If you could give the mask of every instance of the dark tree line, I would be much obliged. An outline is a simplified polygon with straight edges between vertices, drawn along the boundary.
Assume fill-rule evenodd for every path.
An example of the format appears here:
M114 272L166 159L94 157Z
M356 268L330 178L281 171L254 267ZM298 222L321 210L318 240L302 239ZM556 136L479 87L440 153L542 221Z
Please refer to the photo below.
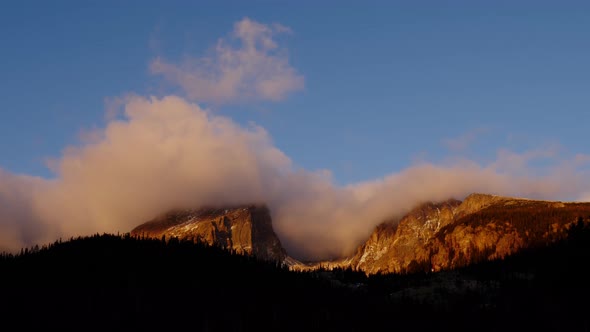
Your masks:
M426 330L481 330L485 331L538 330L582 330L587 327L590 292L590 275L586 268L590 258L590 233L581 217L564 239L550 246L531 249L502 260L481 263L454 271L369 276L347 269L337 269L332 271L292 272L280 264L262 261L201 244L175 239L152 239L104 234L59 241L47 246L29 248L17 255L0 255L0 319L4 324L15 323L19 330L37 329L118 330L167 330L176 329L204 331L300 331L319 330L323 331Z

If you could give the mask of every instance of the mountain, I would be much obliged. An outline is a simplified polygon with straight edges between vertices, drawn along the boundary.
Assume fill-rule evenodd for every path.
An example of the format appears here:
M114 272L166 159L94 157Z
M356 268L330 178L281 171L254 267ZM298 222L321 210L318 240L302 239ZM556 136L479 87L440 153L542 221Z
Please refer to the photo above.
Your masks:
M441 202L428 202L420 204L400 219L388 220L377 226L365 243L361 245L353 255L340 260L304 264L288 256L273 230L271 217L267 206L252 205L227 208L210 208L171 211L141 225L132 230L131 235L151 238L172 237L199 242L227 249L239 254L253 255L266 260L282 262L288 265L294 270L303 271L321 268L330 269L351 269L369 274L386 273L404 273L422 271L436 271L459 268L478 262L503 258L525 249L545 246L565 237L569 228L579 220L590 222L590 203L569 203L508 197L476 193L468 196L462 201L451 199Z
M297 272L287 266L273 261L255 259L249 254L289 261L273 231L268 209L254 205L222 209L177 210L165 214L136 228L133 234L81 237L23 250L20 254L0 253L0 295L0 317L6 326L17 326L23 330L58 329L66 325L84 330L154 330L187 329L199 331L354 331L399 329L417 331L472 331L475 327L488 331L584 331L589 326L590 270L586 269L590 256L590 204L537 201L488 195L474 194L461 201L453 200L419 205L398 221L391 220L381 224L355 254L341 261L321 263L326 268ZM389 271L409 273L380 274Z
M0 318L5 326L14 326L19 330L82 330L86 331L125 330L157 331L170 330L215 331L373 331L401 330L422 331L472 331L476 328L485 331L587 331L589 326L590 270L586 267L590 257L590 226L577 221L563 239L544 247L524 249L502 260L485 261L465 267L433 273L383 274L366 275L360 272L339 269L295 272L284 266L193 241L166 240L107 234L81 237L25 250L19 254L0 253L0 295Z
M398 222L388 221L377 226L367 241L359 247L355 255L344 260L322 264L328 267L350 267L368 274L397 272L436 271L461 267L481 261L503 258L524 249L545 246L563 238L571 226L579 220L586 223L590 221L590 203L569 203L524 199L482 194L471 194L463 202L453 199L437 203L424 203L413 209Z
M418 262L427 261L430 253L426 249L429 242L442 228L452 223L461 202L457 200L452 199L441 203L425 203L414 209L402 218L399 223L387 222L379 224L369 238L357 251L350 264L358 269L370 274L381 272L402 272L414 261Z
M181 240L190 240L230 250L240 254L252 255L264 260L284 262L287 255L273 229L271 217L267 206L251 205L227 208L210 208L179 210L174 210L166 213L133 229L131 235L140 237L157 238L164 236L168 238L176 237Z

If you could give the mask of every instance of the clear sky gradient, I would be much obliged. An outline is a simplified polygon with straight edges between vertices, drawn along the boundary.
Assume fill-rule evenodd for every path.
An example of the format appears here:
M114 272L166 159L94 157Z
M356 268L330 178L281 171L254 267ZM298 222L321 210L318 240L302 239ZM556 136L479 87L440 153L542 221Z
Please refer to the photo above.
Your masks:
M149 71L150 62L159 57L175 63L188 56L200 57L231 31L234 23L246 17L265 24L278 23L291 29L292 33L279 36L280 46L288 52L289 64L305 79L305 87L278 101L205 105L243 124L254 122L268 130L276 145L299 166L309 170L329 169L339 185L376 178L405 168L421 160L440 162L457 155L484 163L495 159L500 148L519 152L556 146L566 156L589 153L588 132L590 117L590 1L549 1L385 1L381 2L283 1L7 1L0 3L0 167L12 173L54 177L44 161L60 156L64 148L78 142L81 131L105 126L105 99L123 96L130 93L158 96L183 93Z

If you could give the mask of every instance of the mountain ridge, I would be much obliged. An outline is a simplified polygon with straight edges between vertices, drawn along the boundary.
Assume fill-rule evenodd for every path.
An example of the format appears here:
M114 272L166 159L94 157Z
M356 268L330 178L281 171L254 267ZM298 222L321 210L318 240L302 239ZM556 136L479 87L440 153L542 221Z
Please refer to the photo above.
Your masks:
M298 270L312 270L320 267L329 269L338 268L349 268L370 274L385 273L403 273L421 271L437 271L462 267L484 260L500 259L526 248L545 245L562 238L571 225L580 219L586 223L590 220L590 203L551 201L477 193L469 194L463 201L451 199L436 203L426 202L419 204L397 222L390 220L379 224L364 243L360 245L354 255L335 261L326 261L293 267Z
M131 231L131 235L155 238L166 237L175 237L181 240L188 240L200 242L230 250L240 254L253 255L264 260L281 261L285 260L286 253L272 227L272 222L268 208L264 205L251 204L240 206L221 208L181 209L172 210L136 227Z
M590 222L590 203L551 201L477 193L472 193L461 201L453 198L438 202L425 202L418 204L400 219L391 218L377 225L366 241L358 246L357 250L350 256L336 260L303 263L288 255L273 229L269 209L264 205L248 205L224 208L207 208L187 210L174 210L159 216L133 229L131 234L137 236L159 237L163 236L202 242L230 250L240 254L252 255L267 260L276 261L289 266L293 270L304 271L322 268L329 269L339 268L356 270L369 274L426 271L430 272L461 267L484 260L500 259L526 248L545 245L562 238L570 226L578 220Z

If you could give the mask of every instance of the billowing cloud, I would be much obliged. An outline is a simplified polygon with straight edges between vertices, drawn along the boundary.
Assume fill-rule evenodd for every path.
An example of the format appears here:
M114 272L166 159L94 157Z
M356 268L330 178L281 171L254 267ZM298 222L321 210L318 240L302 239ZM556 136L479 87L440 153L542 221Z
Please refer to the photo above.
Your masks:
M43 243L55 240L60 234L59 230L46 224L46 220L37 215L34 206L34 198L40 191L44 190L49 181L33 177L21 175L15 175L7 172L0 169L0 251L13 251L18 250L24 246L29 246L34 244Z
M508 172L502 168L497 168L496 163L506 165L503 154L499 154L497 161L488 165L483 165L467 160L461 160L449 165L419 164L380 179L355 184L341 188L325 183L321 184L311 181L305 182L307 192L294 195L277 206L277 221L275 226L283 238L289 239L293 249L309 257L334 257L350 254L359 244L365 240L376 225L384 220L398 218L420 203L431 201L440 201L452 198L462 199L467 195L474 192L542 199L571 199L587 188L589 184L588 177L577 167L574 172L565 172L566 166L557 166L547 173L536 175L533 166L518 164ZM572 165L568 161L562 165Z
M125 120L111 121L102 133L95 135L98 140L76 148L67 149L57 168L58 177L37 202L36 209L56 223L65 220L77 221L72 226L75 233L97 230L119 229L127 231L141 220L145 220L166 209L204 204L240 204L264 200L264 189L272 189L273 181L291 161L272 145L266 132L260 127L242 128L227 118L211 115L197 106L176 97L168 97L161 99L147 99L136 97L129 100L125 108Z
M563 159L558 146L519 152L499 150L495 161L485 164L465 159L457 159L445 164L420 163L382 178L344 186L335 185L328 170L311 171L298 168L273 142L269 134L262 128L255 125L244 127L225 117L215 115L188 100L221 103L257 100L278 100L303 87L303 78L289 64L285 51L278 46L276 35L290 31L281 25L264 25L248 19L236 23L230 38L219 40L211 55L175 65L158 58L151 63L151 71L184 88L188 98L169 96L163 98L132 96L107 100L107 126L82 132L80 145L64 149L62 156L50 160L50 166L57 176L50 180L0 171L0 250L18 250L22 247L50 242L57 239L103 232L125 232L169 209L263 203L270 207L275 230L289 253L298 258L313 259L331 258L351 253L370 233L379 222L400 216L420 202L445 200L452 197L460 199L473 192L551 199L588 199L589 178L585 168L590 162L590 157L585 154ZM463 150L479 132L470 132L446 143L453 150Z
M552 147L519 154L501 150L495 161L485 165L468 160L456 160L452 163L439 165L422 163L382 178L343 187L335 185L327 170L314 172L300 169L281 151L273 145L270 135L262 128L253 125L244 127L227 118L215 115L179 97L160 98L128 97L124 103L124 114L108 124L78 146L66 149L61 157L52 162L57 178L48 180L0 172L0 245L17 251L22 246L48 242L59 238L103 232L126 232L141 223L171 208L254 203L267 203L271 209L275 230L290 253L303 259L336 257L351 252L369 235L373 227L384 220L404 213L420 202L443 200L452 197L460 199L472 192L480 192L551 199L577 197L588 190L588 179L582 169L590 160L582 154L566 160ZM540 158L553 165L539 172L531 165Z
M442 143L446 148L454 152L461 152L467 149L470 145L474 143L478 136L487 132L489 129L481 127L466 132L459 136L451 138L443 139Z
M288 57L285 49L279 47L276 38L278 34L291 32L288 28L278 24L267 25L245 18L236 23L230 38L219 39L210 55L199 58L188 58L181 64L173 64L161 58L154 59L150 66L151 73L161 75L170 82L181 87L186 93L189 98L202 102L229 103L240 101L266 100L275 101L284 99L289 93L302 89L304 85L304 78L289 63Z

